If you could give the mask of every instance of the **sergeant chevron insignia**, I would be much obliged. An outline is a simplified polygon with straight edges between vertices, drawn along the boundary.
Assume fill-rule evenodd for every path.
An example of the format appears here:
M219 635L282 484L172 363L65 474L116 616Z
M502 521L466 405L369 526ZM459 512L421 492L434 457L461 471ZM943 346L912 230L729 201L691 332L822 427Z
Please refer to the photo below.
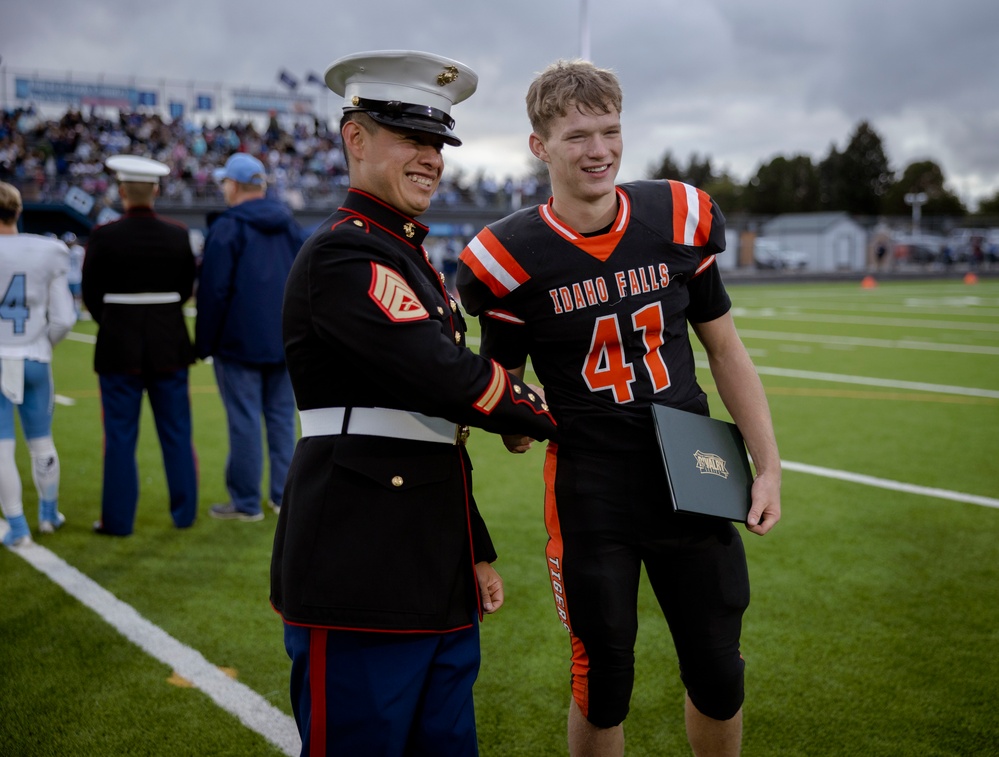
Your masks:
M429 314L408 284L399 273L380 264L374 263L373 268L373 274L369 294L374 301L391 320L398 322L407 322L429 318Z

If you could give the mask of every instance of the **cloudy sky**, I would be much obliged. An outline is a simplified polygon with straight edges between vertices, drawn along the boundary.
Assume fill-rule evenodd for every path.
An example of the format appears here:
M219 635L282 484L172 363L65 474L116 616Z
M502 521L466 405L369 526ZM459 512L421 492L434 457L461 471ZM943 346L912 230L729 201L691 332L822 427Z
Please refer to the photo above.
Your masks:
M430 3L417 0L210 0L139 3L116 0L25 0L5 9L0 35L1 63L8 71L116 75L282 90L276 77L283 68L301 79L343 55L373 49L423 49L463 61L479 73L478 93L452 110L465 146L445 153L449 163L471 171L483 169L498 178L525 173L529 164L524 94L534 74L559 57L577 57L588 42L590 60L616 71L623 82L625 150L621 180L639 178L669 150L683 165L694 152L743 181L774 156L804 154L821 161L832 146L843 148L859 121L868 120L882 137L891 166L899 172L912 161L932 159L942 167L950 189L970 204L999 190L999 2L995 0L951 0L946 3L887 0L468 0ZM332 111L338 98L311 86L318 105Z

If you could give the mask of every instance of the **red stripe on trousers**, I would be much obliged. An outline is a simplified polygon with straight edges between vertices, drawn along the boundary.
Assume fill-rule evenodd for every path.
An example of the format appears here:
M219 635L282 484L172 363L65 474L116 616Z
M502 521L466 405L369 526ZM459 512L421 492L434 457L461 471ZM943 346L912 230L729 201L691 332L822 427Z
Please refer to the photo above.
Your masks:
M310 632L309 671L311 705L310 722L310 757L326 757L326 660L327 630L312 628Z

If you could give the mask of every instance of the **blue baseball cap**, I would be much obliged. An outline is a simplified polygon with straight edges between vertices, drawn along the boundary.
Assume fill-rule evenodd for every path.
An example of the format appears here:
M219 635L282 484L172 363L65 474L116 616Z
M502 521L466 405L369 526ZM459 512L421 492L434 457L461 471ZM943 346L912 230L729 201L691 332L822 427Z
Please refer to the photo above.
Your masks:
M230 179L238 183L245 184L265 185L266 172L264 166L260 160L246 153L236 153L230 156L223 167L215 170L213 174L216 181L220 182L225 179Z

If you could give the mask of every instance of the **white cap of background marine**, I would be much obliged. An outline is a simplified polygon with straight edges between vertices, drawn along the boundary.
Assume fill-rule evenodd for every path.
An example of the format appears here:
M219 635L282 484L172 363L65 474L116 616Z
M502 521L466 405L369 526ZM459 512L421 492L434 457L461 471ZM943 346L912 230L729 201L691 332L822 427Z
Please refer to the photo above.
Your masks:
M448 145L457 146L462 142L453 132L454 120L450 115L451 106L470 97L477 87L478 77L468 66L457 61L430 53L414 51L389 50L358 53L343 57L330 64L325 73L325 81L330 90L344 97L343 112L362 111L378 122L393 127L439 134Z
M116 155L106 159L105 164L110 170L115 172L119 182L158 183L160 178L170 173L170 168L165 164L152 159L133 155Z

